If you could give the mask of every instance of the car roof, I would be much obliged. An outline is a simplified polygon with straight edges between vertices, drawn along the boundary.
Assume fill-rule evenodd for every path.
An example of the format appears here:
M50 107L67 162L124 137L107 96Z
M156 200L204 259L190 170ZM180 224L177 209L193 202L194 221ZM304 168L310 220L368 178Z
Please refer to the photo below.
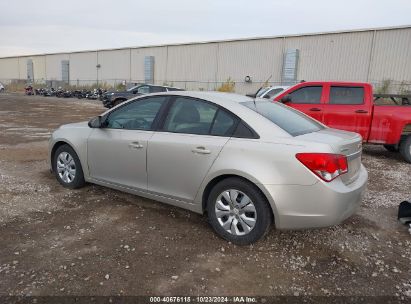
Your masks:
M263 118L260 114L240 103L250 102L254 101L264 103L269 103L268 99L258 98L253 98L243 95L229 93L210 91L170 91L168 92L163 92L147 94L128 100L127 103L135 100L147 98L151 96L178 96L196 98L211 102L224 108L230 111L246 122L248 124L259 134L261 138L271 138L275 133L277 136L288 137L292 137L288 133L267 119ZM111 108L106 113L111 111L116 108Z
M139 83L133 86L128 89L126 90L128 90L139 87L144 86L154 87L171 88L176 89L183 90L183 89L176 87L160 85L150 84L143 83Z
M342 81L305 81L297 83L293 86L300 85L325 85L323 84L330 85L356 85L363 86L370 85L370 84L366 82L362 82Z
M219 92L211 91L172 91L170 92L163 92L151 94L149 95L174 95L183 96L201 99L215 103L224 106L231 104L237 104L242 102L253 101L253 98L247 97L248 96L232 93ZM261 99L265 102L267 100Z
M273 86L266 87L266 88L270 89L283 88L287 88L291 86L282 86L277 85Z

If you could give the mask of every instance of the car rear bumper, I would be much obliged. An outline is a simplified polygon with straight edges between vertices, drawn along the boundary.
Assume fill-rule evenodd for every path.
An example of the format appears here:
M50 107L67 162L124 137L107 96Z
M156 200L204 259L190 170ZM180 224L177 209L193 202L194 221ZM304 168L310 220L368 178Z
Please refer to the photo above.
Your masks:
M275 215L275 224L277 229L301 229L332 226L338 224L352 215L356 210L360 204L367 185L368 173L362 164L360 170L357 180L346 186L339 178L329 183L319 181L313 185L308 186L294 185L264 185L265 190L268 192L272 199L273 208Z

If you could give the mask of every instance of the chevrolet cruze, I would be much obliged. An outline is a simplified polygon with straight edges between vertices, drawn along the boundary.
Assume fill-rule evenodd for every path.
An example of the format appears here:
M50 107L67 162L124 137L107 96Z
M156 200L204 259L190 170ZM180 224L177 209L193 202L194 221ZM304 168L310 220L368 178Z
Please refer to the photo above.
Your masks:
M263 237L273 223L277 229L298 229L335 225L352 215L360 203L367 182L368 174L361 162L362 140L359 134L329 128L301 113L282 104L233 94L209 92L172 92L148 95L130 100L86 122L63 125L54 132L50 140L50 157L51 169L60 183L67 188L80 188L87 182L109 187L173 205L207 215L211 225L219 236L236 244L250 244Z

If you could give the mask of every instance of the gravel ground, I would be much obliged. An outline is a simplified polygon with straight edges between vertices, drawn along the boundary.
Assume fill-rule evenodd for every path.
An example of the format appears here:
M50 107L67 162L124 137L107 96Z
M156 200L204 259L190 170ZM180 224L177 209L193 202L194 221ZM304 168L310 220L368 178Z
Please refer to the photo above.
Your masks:
M252 246L238 247L216 237L202 216L180 209L92 184L78 190L69 190L61 187L49 171L46 160L48 136L60 124L85 120L105 110L98 102L1 94L0 101L0 295L267 295L339 295L343 296L374 295L395 296L411 299L411 237L406 228L396 222L397 205L403 200L411 196L411 165L405 163L398 154L385 151L381 146L364 146L363 161L369 172L368 190L362 205L355 215L340 225L324 229L296 231L278 231L273 228L265 239Z

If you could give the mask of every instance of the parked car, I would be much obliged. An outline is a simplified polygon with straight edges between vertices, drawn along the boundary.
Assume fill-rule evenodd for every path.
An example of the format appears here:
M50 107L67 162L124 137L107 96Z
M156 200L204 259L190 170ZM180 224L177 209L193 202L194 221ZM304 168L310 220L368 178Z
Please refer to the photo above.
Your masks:
M0 93L4 92L5 90L5 88L3 84L1 82L0 85Z
M256 93L256 97L264 98L269 99L273 98L281 92L290 87L288 86L272 86L270 87L262 88Z
M282 92L274 98L274 101L279 101L284 103L289 106L299 110L330 127L343 130L359 133L362 137L364 142L375 144L382 144L387 149L391 151L400 151L401 155L407 162L411 163L411 107L405 104L401 105L380 105L374 104L373 91L371 85L367 83L349 82L304 82L291 87Z
M182 89L171 87L165 86L161 86L145 84L140 84L129 89L125 91L113 91L107 92L102 96L102 100L103 104L106 108L110 108L119 104L131 98L142 95L152 93L164 92L173 91L183 91Z
M87 122L63 125L52 134L49 147L49 157L51 169L60 183L66 188L78 188L89 182L132 193L207 215L212 226L219 236L236 244L250 244L264 236L272 222L278 229L293 229L328 226L336 224L351 216L360 203L367 181L368 174L361 162L361 137L356 133L332 129L289 107L263 99L254 99L240 95L212 92L170 92L138 97L122 104Z

